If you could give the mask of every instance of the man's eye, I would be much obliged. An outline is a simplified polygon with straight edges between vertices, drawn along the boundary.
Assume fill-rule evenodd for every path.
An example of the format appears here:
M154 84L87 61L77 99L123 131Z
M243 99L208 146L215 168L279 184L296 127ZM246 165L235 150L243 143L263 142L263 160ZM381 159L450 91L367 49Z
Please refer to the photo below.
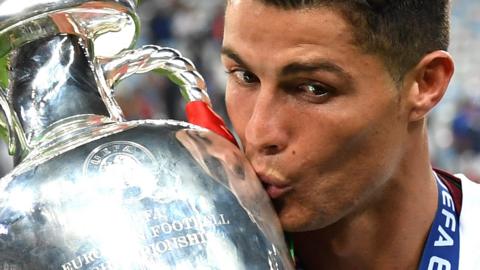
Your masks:
M234 76L237 81L241 83L250 84L254 83L259 82L259 79L251 72L244 70L234 70L226 72Z
M319 83L308 83L306 84L302 84L298 86L298 89L303 92L308 94L311 95L319 97L325 96L332 92L332 89L329 87Z

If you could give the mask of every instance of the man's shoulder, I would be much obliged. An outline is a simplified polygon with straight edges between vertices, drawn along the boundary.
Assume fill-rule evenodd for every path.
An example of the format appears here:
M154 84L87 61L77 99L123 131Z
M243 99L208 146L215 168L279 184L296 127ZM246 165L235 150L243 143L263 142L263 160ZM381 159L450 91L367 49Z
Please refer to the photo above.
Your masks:
M471 182L477 185L477 186L480 185L480 179L471 179L469 178L465 175L461 173L456 173L458 174L454 174L455 177L459 179L463 182Z
M480 183L474 181L468 178L462 174L454 174L461 181L462 197L462 205L461 218L471 214L477 221L479 226L475 229L480 229L480 215L478 215L478 209L480 209Z
M462 208L460 216L460 265L459 269L480 269L480 258L478 255L480 252L480 233L478 233L480 228L480 216L478 213L478 209L480 209L480 184L469 179L464 174L455 174L455 177L461 180L462 190Z
M463 174L455 174L454 176L461 181L462 188L464 195L470 195L470 193L479 199L474 201L480 202L480 198L477 197L478 193L480 193L480 180L469 179L468 177Z

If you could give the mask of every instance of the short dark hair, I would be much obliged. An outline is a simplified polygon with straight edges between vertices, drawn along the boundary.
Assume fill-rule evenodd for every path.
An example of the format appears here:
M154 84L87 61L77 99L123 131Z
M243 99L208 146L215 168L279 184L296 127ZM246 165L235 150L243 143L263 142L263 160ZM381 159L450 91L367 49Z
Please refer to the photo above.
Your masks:
M435 50L447 50L449 43L449 13L450 9L449 0L258 0L263 3L285 9L297 9L319 7L327 7L337 9L351 25L354 35L354 42L367 53L371 53L377 55L381 58L392 77L397 82L401 82L408 71L417 64L424 55Z

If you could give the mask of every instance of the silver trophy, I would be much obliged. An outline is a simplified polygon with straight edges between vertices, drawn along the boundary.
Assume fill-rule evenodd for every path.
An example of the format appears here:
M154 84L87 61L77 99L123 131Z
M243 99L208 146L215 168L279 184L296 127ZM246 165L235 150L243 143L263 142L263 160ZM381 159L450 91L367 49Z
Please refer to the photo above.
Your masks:
M224 137L232 139L219 118L212 112L204 81L192 64L173 49L151 46L129 51L135 42L138 31L136 0L0 0L0 45L1 71L7 72L9 78L0 86L1 132L5 137L15 162L14 170L0 180L0 270L78 270L225 269L293 269L277 217L254 172L235 145ZM113 96L114 85L131 74L157 70L178 85L186 102L192 124L173 120L148 120L126 121ZM101 52L96 46L103 40L116 44L117 52Z

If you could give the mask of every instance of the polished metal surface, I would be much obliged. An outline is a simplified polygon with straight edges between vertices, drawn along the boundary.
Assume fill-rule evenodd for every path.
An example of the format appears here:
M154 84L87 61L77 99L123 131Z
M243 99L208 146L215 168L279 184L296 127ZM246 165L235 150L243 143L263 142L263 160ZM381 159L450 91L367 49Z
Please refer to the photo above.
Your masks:
M0 0L0 57L17 48L31 41L58 34L72 34L94 42L101 37L108 39L114 37L119 48L124 49L133 45L138 34L138 18L134 11L137 4L137 0Z
M194 101L202 101L210 105L210 100L207 93L206 84L191 62L174 49L150 45L134 50L126 50L113 57L99 57L89 60L85 57L85 51L81 38L69 35L59 35L30 42L10 53L10 88L8 92L0 88L0 105L7 116L5 125L9 131L9 138L12 149L19 145L17 155L19 160L34 148L46 127L64 118L77 115L88 114L108 115L114 120L123 122L123 114L114 98L113 86L118 82L136 73L143 73L154 70L161 72L167 76L178 85L184 98L187 102ZM9 101L13 107L9 107Z
M90 3L92 5L101 5L101 3L115 3L129 9L134 10L137 5L138 0L2 0L0 3L0 29L3 29L20 22L27 20L27 19L40 14L44 14L59 10L74 8Z
M147 72L153 70L159 71L167 76L180 87L182 95L187 102L200 100L210 104L210 100L206 92L206 84L202 77L197 71L193 63L189 60L181 56L179 52L171 48L164 48L153 45L148 45L136 50L123 52L113 58L103 58L100 60L104 63L101 68L104 72L107 83L109 87L113 87L117 82L133 74Z
M9 95L13 108L17 115L29 148L33 148L39 139L43 139L40 135L50 125L65 118L77 115L87 114L108 115L108 111L101 99L95 81L93 72L90 68L90 64L84 56L84 52L77 37L69 36L56 36L51 38L45 38L28 43L15 51L11 58L10 86Z
M200 101L210 104L204 81L191 62L174 49L150 45L139 49L127 50L132 39L121 39L122 52L114 55L97 55L96 43L101 35L122 29L121 17L135 22L135 1L18 1L14 9L13 1L0 1L0 57L6 57L10 66L8 88L0 87L0 107L4 115L1 127L5 128L11 153L15 155L15 169L0 180L0 269L17 270L126 270L187 269L269 270L293 269L278 220L267 196L249 163L234 144L211 131L183 122L172 120L150 120L124 121L122 113L114 98L113 87L119 81L133 74L156 70L165 75L178 85L186 101Z
M17 116L12 107L7 96L7 91L0 86L0 108L2 112L4 117L3 122L0 118L0 132L5 135L6 142L8 146L8 152L12 155L17 154L22 156L27 145L25 135Z
M89 128L89 134L103 133L106 126L113 130L109 136L100 138L85 134L82 139L94 139L37 165L24 167L0 181L0 264L18 270L71 269L208 269L289 269L289 260L274 212L254 173L240 152L229 142L213 133L184 125L151 120L121 123L107 123Z

